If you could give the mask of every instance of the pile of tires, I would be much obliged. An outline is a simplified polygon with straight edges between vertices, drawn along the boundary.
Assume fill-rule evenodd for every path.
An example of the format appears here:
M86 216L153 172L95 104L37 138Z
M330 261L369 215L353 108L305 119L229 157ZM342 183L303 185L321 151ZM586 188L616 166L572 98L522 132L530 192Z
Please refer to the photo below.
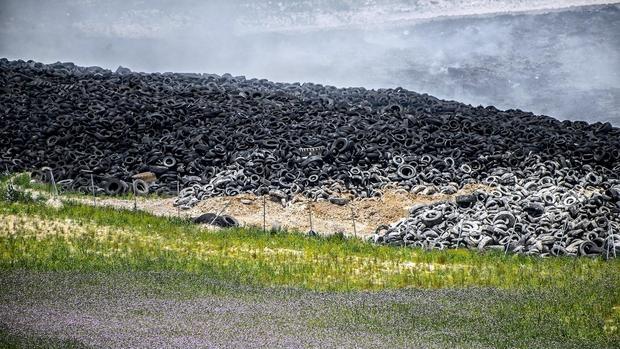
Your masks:
M47 182L52 174L62 189L113 194L130 191L178 196L176 204L187 209L206 197L244 193L274 194L284 200L300 194L313 199L336 200L345 194L355 197L377 197L387 184L408 190L431 185L443 193L453 193L469 183L489 183L508 188L549 177L554 186L574 192L576 197L591 189L605 196L605 210L590 218L606 216L612 231L618 222L617 201L607 200L607 192L617 187L620 174L620 130L607 123L562 121L518 110L499 110L493 107L475 107L397 88L389 89L340 88L308 83L278 83L229 75L162 73L137 73L123 67L114 72L97 67L80 67L70 63L43 64L31 61L0 61L0 171L32 171L35 177ZM404 224L409 228L434 218L432 214L421 220ZM520 201L530 201L530 192L525 190ZM395 242L392 237L376 241Z
M533 161L536 165L519 172L523 177L519 178L504 168L499 168L487 180L489 190L481 190L465 195L459 195L453 200L425 205L416 205L410 209L410 216L391 226L381 226L371 239L376 243L432 249L440 249L466 247L482 250L487 249L541 256L594 256L615 257L620 251L620 183L614 180L615 186L603 189L595 184L601 179L595 175L587 176L585 181L571 182L563 175L568 171L560 169L555 173L558 163L551 161L540 164ZM509 178L513 181L509 184L501 184L502 180Z

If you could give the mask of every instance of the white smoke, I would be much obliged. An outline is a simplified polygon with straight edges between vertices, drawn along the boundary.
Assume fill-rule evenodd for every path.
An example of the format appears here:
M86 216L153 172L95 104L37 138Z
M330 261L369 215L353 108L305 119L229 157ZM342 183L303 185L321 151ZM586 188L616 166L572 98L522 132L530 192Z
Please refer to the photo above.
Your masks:
M59 0L55 1L1 0L0 5L0 56L12 59L31 59L44 62L71 61L81 65L96 65L112 69L120 65L139 71L171 71L223 73L291 82L308 81L339 86L402 87L468 103L521 109L563 118L610 121L620 126L620 5L571 8L606 3L594 0L563 0L557 1L527 0L337 0L225 1Z

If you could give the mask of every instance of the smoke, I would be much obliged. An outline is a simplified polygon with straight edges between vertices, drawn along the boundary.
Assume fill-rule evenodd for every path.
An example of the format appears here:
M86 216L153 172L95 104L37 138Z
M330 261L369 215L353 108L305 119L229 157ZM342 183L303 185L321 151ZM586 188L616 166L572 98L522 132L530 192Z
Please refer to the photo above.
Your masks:
M113 69L120 65L139 71L173 71L223 73L290 82L305 81L339 86L400 87L468 103L527 110L563 119L598 120L620 124L620 5L569 7L595 4L600 1L578 0L555 1L553 6L543 0L435 0L370 0L362 2L350 0L224 1L61 0L52 2L28 0L2 0L0 4L0 56L12 59L31 59L44 62L71 61L81 65L96 65Z

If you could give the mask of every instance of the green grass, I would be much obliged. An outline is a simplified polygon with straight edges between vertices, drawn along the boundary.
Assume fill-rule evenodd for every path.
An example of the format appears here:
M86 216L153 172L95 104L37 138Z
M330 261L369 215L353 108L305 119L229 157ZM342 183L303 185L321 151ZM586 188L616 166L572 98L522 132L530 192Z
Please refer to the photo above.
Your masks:
M377 246L359 240L339 237L310 237L293 232L265 233L259 230L238 228L209 232L183 219L158 217L142 212L90 206L67 202L60 209L26 200L15 202L0 202L0 269L9 270L73 271L110 273L138 271L143 272L171 271L189 275L204 276L237 284L263 287L286 286L309 290L342 292L410 288L434 289L447 288L451 289L488 287L527 296L492 305L492 316L511 320L502 322L507 331L520 338L539 336L547 338L561 338L608 345L620 342L620 261L582 258L541 258L490 252L483 253L467 250L426 251L418 249ZM401 304L392 309L360 308L333 315L372 328L382 328L387 312L414 319L415 326L471 326L466 319L434 319L426 317L416 318L414 305ZM493 327L493 321L489 320L488 326Z
M78 268L101 270L111 269L174 270L216 274L220 277L251 284L301 286L310 289L343 291L411 287L426 288L484 286L505 288L566 286L575 282L616 275L620 265L618 260L606 261L598 259L554 258L545 259L492 252L481 253L465 250L425 251L417 249L373 245L357 239L344 239L336 237L309 237L295 233L264 233L259 230L239 228L208 232L184 219L158 217L145 213L68 203L58 209L39 204L12 203L0 205L0 214L17 216L24 220L58 220L71 219L73 232L68 236L61 236L52 231L43 236L34 236L19 232L25 229L17 226L11 235L5 232L0 240L2 251L0 265L8 267L35 268L59 270ZM98 232L102 226L109 230L105 235Z
M0 201L8 203L13 202L32 203L36 201L29 192L24 191L21 187L21 185L25 176L20 176L14 177L6 175L0 175Z
M380 292L319 293L300 289L240 285L212 279L208 275L182 272L78 272L74 271L58 272L36 271L19 269L12 271L0 271L0 277L11 281L4 300L14 299L15 295L22 304L55 304L61 307L66 298L75 305L76 298L85 303L99 302L101 298L125 299L163 299L181 302L193 302L197 297L200 301L209 300L215 303L257 305L256 312L247 313L243 322L235 325L245 329L258 325L274 327L274 332L286 331L287 326L280 327L284 323L292 321L301 323L311 331L327 334L345 334L364 333L383 338L385 347L410 347L411 340L423 338L422 343L437 344L441 347L544 348L617 348L617 341L600 333L580 332L580 329L595 328L600 325L596 319L590 327L569 321L582 321L583 314L576 314L574 319L568 319L563 315L580 310L574 304L593 291L584 289L582 294L569 294L547 291L477 288L429 290L384 290ZM152 309L136 306L127 311L126 316L137 320L156 323L157 319L165 314L165 310ZM585 321L595 320L594 315L586 315ZM209 321L211 314L199 311ZM558 303L552 309L544 307Z
M12 332L7 329L0 326L0 348L5 349L31 348L52 349L73 349L84 348L86 347L77 341L69 340L64 340L53 338L43 337L32 334L25 334L21 333L19 334Z

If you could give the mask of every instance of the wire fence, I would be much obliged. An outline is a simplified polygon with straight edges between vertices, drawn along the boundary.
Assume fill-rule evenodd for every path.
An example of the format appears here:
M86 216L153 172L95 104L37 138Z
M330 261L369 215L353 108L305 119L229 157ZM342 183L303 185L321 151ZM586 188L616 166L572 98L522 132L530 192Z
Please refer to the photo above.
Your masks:
M49 175L49 181L46 190L55 199L63 199L74 200L78 199L81 203L91 205L95 207L100 206L104 206L129 209L136 211L140 210L149 212L148 207L141 207L141 200L137 200L139 196L144 196L136 189L136 180L132 179L128 189L129 197L117 197L124 205L116 205L106 204L104 200L98 193L102 190L95 183L95 174L91 171L86 170L81 172L87 177L89 181L88 193L79 191L67 190L63 187L58 185L53 173L53 169L49 167L45 167L40 169ZM270 220L268 206L269 194L265 194L260 197L262 216L262 232L281 230L283 228L274 224L269 228L267 224ZM307 232L310 235L318 235L315 225L314 203L309 201L306 208L308 217L309 229ZM220 208L213 208L216 212L214 216L207 224L212 225L216 222L218 218L226 214L226 211L231 205L232 200L228 200ZM356 220L357 216L354 207L350 207L350 220L351 230L348 235L357 238L358 234ZM174 215L161 215L171 218L196 218L189 214L184 216L178 205ZM89 195L93 201L81 200L78 196L64 195L72 193L80 193L84 195L83 199L87 199ZM176 194L178 196L182 189L180 181L176 182ZM193 215L201 215L209 212L195 212L194 210ZM6 167L5 175L10 176L10 171ZM115 197L111 194L110 199Z
M198 217L192 215L214 214L210 220L204 223L214 226L218 219L224 215L231 205L232 200L228 200L219 207L212 208L215 213L211 212L197 212L195 210L189 214L183 215L180 206L176 207L176 215L172 214L159 214L157 215L180 219L190 219ZM149 207L141 207L141 200L138 200L138 196L141 196L136 187L136 180L132 180L130 187L129 185L131 197L124 199L124 206L110 205L105 205L120 208L130 208L125 204L129 204L134 211L140 210L155 214ZM615 247L617 243L617 234L614 234L610 225L604 243L604 249L601 256L606 259L617 258L617 251ZM264 194L257 198L262 205L262 231L280 231L282 227L273 223L269 228L267 224L270 220L267 202L270 194ZM358 235L357 222L357 214L355 208L349 205L350 213L350 232L334 231L325 231L322 233L342 233L354 238L363 237ZM48 167L41 169L49 172L49 183L48 192L56 199L60 199L65 192L58 185L56 181L51 168ZM316 229L316 222L313 202L309 201L306 206L307 217L309 225L308 235L317 235L320 233ZM93 173L84 173L89 176L90 182L89 192L92 197L92 205L95 207L102 204L102 200L98 200L98 196ZM463 240L462 229L460 223L457 227L458 233L457 248ZM176 182L178 196L182 189L180 181ZM504 248L504 254L508 254L508 244ZM564 229L565 236L568 228L566 223ZM82 203L90 204L90 201L81 200ZM10 175L9 169L5 169L5 174ZM403 247L407 247L407 242L406 240ZM74 199L77 197L74 196L67 199ZM241 226L248 226L242 222Z

